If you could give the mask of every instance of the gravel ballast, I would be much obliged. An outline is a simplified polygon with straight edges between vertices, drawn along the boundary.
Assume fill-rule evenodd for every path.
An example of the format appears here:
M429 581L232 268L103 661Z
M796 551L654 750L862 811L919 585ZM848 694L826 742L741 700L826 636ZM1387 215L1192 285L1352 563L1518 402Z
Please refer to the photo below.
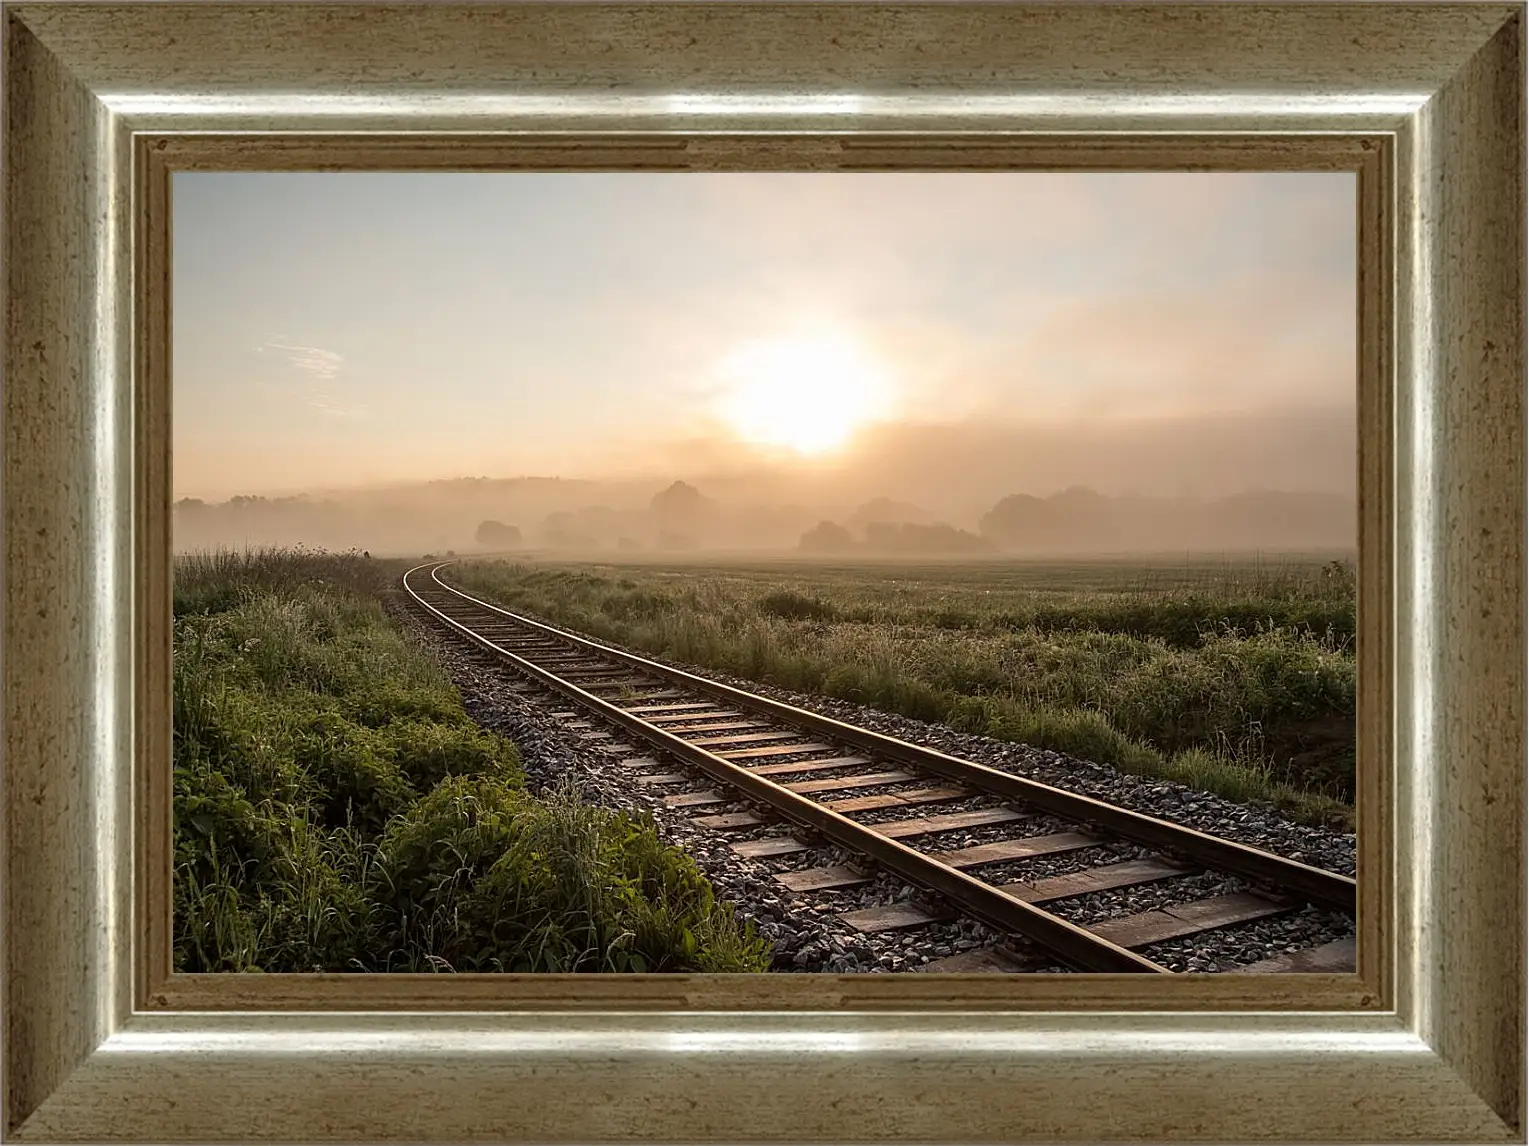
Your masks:
M843 912L896 902L936 908L919 892L884 872L853 888L795 893L773 878L779 872L853 863L852 855L826 841L805 852L761 860L738 856L731 844L785 834L780 823L725 833L696 825L691 817L744 809L743 801L687 809L666 807L664 797L715 788L714 782L671 760L642 770L621 763L651 753L602 728L594 721L553 716L570 705L531 686L480 651L450 638L418 616L399 595L389 606L445 664L475 721L517 743L532 791L569 781L577 785L584 799L607 807L651 815L663 838L687 852L710 880L719 898L730 901L774 945L774 970L795 972L891 972L916 970L953 955L1006 944L1006 938L976 920L956 919L900 931L860 933L838 917ZM1140 777L1050 751L989 739L819 696L811 696L678 664L685 671L891 736L1351 876L1356 868L1353 833L1294 824L1269 806L1247 806L1166 781ZM1344 914L1307 906L1284 915L1247 922L1144 948L1140 953L1174 971L1221 972L1353 935L1353 920ZM1246 881L1220 873L1205 874L1095 893L1051 904L1045 909L1082 924L1248 889ZM1070 873L1095 864L1147 857L1153 853L1127 843L1112 842L1099 847L986 866L979 873L994 883ZM1077 827L1039 814L1017 823L958 830L909 842L926 850L942 850ZM932 815L998 804L990 796L925 805L912 814ZM635 781L641 773L687 773L693 780L649 786ZM1022 951L1032 969L1058 970L1042 953ZM867 823L905 813L868 812L853 817ZM890 785L843 793L854 797L898 789ZM930 786L927 777L903 787Z

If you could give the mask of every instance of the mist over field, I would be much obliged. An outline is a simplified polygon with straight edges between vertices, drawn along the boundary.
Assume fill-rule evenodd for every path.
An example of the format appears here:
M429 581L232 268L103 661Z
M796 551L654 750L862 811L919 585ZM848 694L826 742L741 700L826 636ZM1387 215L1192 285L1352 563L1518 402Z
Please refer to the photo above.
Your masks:
M614 476L475 477L286 495L243 495L219 502L183 498L176 505L176 548L282 544L375 550L379 553L528 550L574 553L684 553L766 551L827 555L941 556L1193 550L1349 549L1356 539L1352 416L1314 411L1256 418L1174 419L1128 426L1101 422L1056 427L890 424L874 428L842 457L822 462L774 461L702 442L674 446L674 468L640 473L613 463Z

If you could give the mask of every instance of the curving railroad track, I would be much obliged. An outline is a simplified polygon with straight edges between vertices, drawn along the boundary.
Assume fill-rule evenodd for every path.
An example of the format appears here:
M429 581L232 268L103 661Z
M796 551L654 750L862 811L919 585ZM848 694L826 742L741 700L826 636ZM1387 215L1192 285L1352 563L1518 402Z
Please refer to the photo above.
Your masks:
M1043 948L1059 964L1086 972L1172 973L1138 952L1144 947L1230 925L1287 914L1309 904L1353 914L1356 880L1281 856L936 751L676 669L502 609L445 582L439 573L450 561L411 568L403 577L404 591L429 619L497 659L537 687L567 702L563 715L596 736L611 727L649 751L624 761L637 785L692 788L698 775L713 786L668 795L666 805L695 812L695 824L721 832L751 832L757 837L733 844L735 852L754 858L799 856L828 840L857 858L852 862L780 872L775 878L791 892L833 890L868 883L879 869L936 896L936 909L900 904L845 914L845 922L866 932L965 915ZM1082 927L1047 907L1095 892L1152 884L1208 871L1240 876L1252 890L1181 903ZM1030 881L989 882L981 873L1015 861L1077 852L1122 840L1145 849L1144 856ZM940 849L941 833L977 828L993 834L987 843ZM1038 815L1067 822L1067 830L1020 834Z

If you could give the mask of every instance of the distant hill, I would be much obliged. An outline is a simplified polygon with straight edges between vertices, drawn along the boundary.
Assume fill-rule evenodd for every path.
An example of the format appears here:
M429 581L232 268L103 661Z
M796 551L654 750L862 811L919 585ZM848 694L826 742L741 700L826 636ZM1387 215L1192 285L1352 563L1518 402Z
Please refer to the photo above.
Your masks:
M1129 497L1112 498L1080 485L1043 498L1018 493L1000 500L979 522L980 535L1006 551L1020 553L1065 552L1069 553L1204 549L1308 549L1351 548L1357 544L1357 505L1354 499L1336 494L1252 491L1217 499Z

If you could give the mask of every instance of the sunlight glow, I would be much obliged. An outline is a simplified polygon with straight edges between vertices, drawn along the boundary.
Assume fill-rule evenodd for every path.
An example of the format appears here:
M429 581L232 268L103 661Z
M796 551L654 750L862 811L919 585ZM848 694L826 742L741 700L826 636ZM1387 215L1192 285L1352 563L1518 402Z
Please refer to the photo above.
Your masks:
M824 453L844 444L859 427L885 412L888 394L884 378L853 342L840 336L819 336L753 342L742 347L722 364L723 391L716 411L739 437L756 445L786 447L804 455Z

